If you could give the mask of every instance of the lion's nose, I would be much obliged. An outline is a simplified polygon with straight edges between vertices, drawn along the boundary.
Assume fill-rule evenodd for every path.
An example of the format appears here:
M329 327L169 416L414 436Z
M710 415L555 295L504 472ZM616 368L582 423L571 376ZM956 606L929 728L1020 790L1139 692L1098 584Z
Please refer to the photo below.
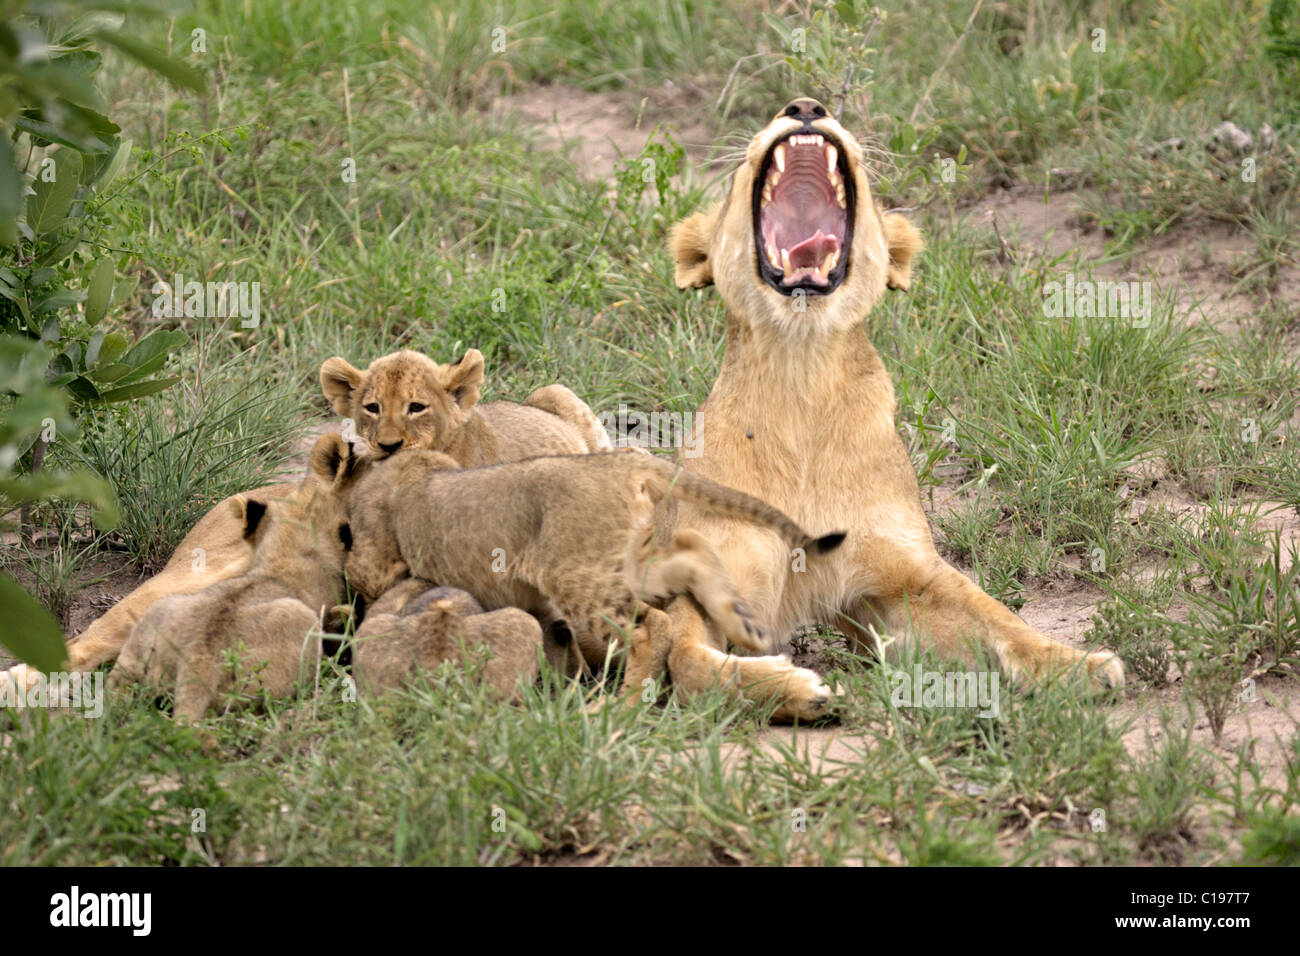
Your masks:
M398 441L391 443L386 443L380 442L379 446L386 454L390 455L394 453L402 447L404 440L399 439Z
M826 117L829 113L822 104L810 98L797 98L789 103L782 113L786 116L793 118L807 124L811 124L814 120Z

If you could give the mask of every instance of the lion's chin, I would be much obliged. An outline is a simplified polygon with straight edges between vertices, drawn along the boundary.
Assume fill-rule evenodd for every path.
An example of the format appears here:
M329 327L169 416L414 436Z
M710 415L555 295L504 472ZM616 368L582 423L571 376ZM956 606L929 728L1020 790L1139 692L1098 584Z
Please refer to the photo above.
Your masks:
M796 131L776 141L765 155L752 195L754 245L760 279L781 295L830 295L847 277L851 251L856 191L843 144L825 133Z

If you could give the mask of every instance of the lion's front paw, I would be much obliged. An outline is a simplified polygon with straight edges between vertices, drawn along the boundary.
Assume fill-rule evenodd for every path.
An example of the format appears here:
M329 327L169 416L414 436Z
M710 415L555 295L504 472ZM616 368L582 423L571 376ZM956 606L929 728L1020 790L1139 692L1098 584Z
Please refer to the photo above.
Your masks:
M786 682L786 698L774 714L772 719L810 721L820 719L831 714L837 699L837 692L812 670L795 667Z
M1085 662L1089 675L1091 684L1094 690L1108 690L1124 688L1125 680L1124 665L1118 656L1110 652L1097 652L1088 655Z

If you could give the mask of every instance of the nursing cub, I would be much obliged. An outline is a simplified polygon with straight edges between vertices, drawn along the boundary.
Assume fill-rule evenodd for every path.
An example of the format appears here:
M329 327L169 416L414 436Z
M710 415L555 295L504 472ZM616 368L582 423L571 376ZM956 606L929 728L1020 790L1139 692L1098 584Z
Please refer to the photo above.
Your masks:
M656 546L665 500L682 499L743 525L764 529L793 553L795 562L834 550L843 541L843 533L814 539L780 512L757 499L683 471L664 460L639 452L550 457L465 470L447 455L418 450L373 465L350 486L349 507L353 544L346 566L350 585L368 598L377 597L408 575L471 592L486 608L520 607L548 621L565 620L588 663L601 664L611 644L626 644L625 689L662 674L669 647L667 617L655 605L674 595L690 595L730 642L747 649L761 649L766 639L706 538L691 530L678 531L662 550ZM324 436L316 447L339 443L337 436Z

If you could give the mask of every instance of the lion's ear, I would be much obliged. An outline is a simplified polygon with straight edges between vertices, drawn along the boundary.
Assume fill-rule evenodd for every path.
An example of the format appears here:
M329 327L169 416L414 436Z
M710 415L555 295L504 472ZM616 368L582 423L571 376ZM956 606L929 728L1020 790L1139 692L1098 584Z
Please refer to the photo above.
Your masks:
M484 356L476 349L470 348L460 360L450 367L445 385L446 390L458 406L468 411L477 401L484 378Z
M242 530L242 535L245 540L251 540L255 535L267 511L267 503L239 494L230 499L232 513L241 526Z
M330 432L321 436L314 445L310 454L310 471L328 487L337 489L348 479L355 475L359 459L352 444L346 441L339 433Z
M887 285L889 289L906 290L910 287L912 262L925 246L920 231L908 220L899 214L888 214L883 217L882 226L889 257L889 264L887 268Z
M719 214L720 204L716 204L704 212L698 212L674 225L671 231L668 244L670 253L675 263L675 283L679 289L697 288L713 284L714 280L709 255L709 247Z
M342 416L350 415L352 394L362 381L364 373L350 365L345 359L335 356L323 363L320 370L320 380L322 391L336 413Z

